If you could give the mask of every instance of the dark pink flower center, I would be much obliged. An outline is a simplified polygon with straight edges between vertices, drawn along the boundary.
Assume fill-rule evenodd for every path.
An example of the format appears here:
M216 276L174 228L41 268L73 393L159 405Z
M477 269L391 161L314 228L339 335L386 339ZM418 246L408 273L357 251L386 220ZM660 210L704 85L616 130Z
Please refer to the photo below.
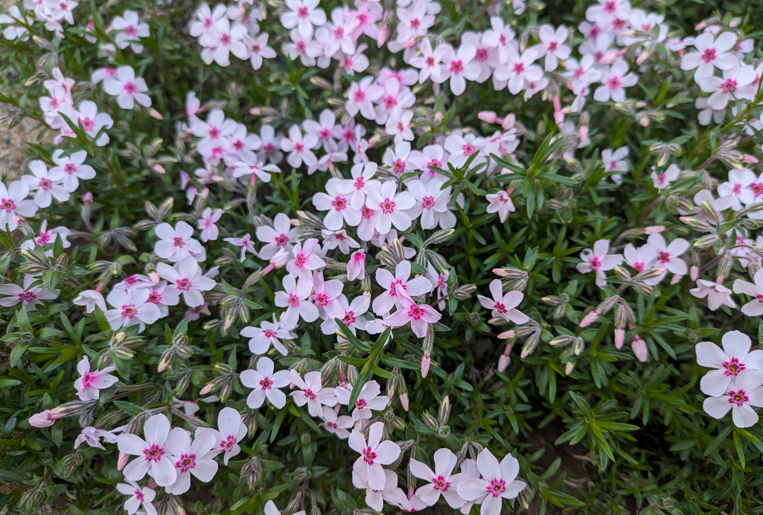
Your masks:
M712 63L717 57L717 53L716 49L712 48L708 48L702 53L701 58L705 63Z
M259 383L262 390L265 391L272 389L273 382L269 379L270 378L264 377Z
M427 210L431 210L435 205L435 200L433 196L424 196L421 205L423 209Z
M165 449L153 443L151 446L143 450L145 460L152 462L159 462L165 453Z
M657 258L659 262L665 264L670 262L671 258L670 253L669 253L665 251L661 251L658 255L658 258Z
M139 313L133 304L122 305L122 309L121 316L124 318L131 319Z
M451 487L451 483L447 481L445 477L441 475L432 478L432 483L434 490L443 492L447 492Z
M742 407L749 401L749 397L744 390L735 390L737 391L730 390L727 395L728 395L728 402L737 406L738 407Z
M315 393L309 388L308 388L304 390L303 391L303 392L306 398L310 400L316 400L317 397Z
M724 362L723 361L724 373L725 376L737 376L740 372L746 368L744 363L739 362L738 358L735 357L728 361Z
M450 64L450 72L457 75L463 72L464 68L463 63L461 60L453 60Z
M487 493L491 495L495 498L501 497L501 496L506 490L505 480L497 478L492 478L490 484L487 488Z
M133 95L137 92L137 88L134 83L128 81L123 84L123 88L125 92L131 95Z
M196 467L196 454L181 454L178 460L175 464L175 467L182 473L188 472Z
M307 7L303 6L297 10L297 14L299 18L304 19L308 18L309 16L309 10Z
M345 210L347 206L347 202L345 198L340 196L337 196L331 203L331 204L335 211L341 211Z
M192 285L191 281L187 278L180 278L176 280L176 286L178 290L185 291L190 291Z
M370 465L374 465L377 455L371 447L363 448L362 455L363 459L366 464Z
M395 203L394 201L389 199L390 198L385 198L380 205L381 209L384 214L391 214L395 212Z

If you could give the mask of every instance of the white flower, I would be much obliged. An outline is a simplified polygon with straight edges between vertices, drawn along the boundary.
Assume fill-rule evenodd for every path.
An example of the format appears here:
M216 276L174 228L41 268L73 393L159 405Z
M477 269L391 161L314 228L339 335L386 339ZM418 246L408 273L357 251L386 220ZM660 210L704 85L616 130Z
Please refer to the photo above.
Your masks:
M213 214L211 208L207 207L203 212L198 222L198 228L201 232L201 240L206 242L210 240L216 240L220 231L215 224L221 217L223 213L221 209L217 209Z
M139 481L148 473L154 480L158 486L166 487L171 485L177 480L177 473L173 463L170 458L169 451L166 444L170 431L170 422L164 414L158 414L151 417L145 422L144 431L145 440L134 434L122 433L117 438L119 452L138 457L126 465L123 471L125 478L132 481Z
M267 45L269 36L267 33L263 33L256 37L245 36L243 42L247 47L251 55L250 62L254 70L258 70L262 67L263 59L270 59L275 58L277 54L274 49Z
M123 327L128 327L134 325L140 325L140 332L145 328L145 324L152 324L161 317L161 312L159 307L152 303L147 302L150 294L150 290L145 288L127 290L115 289L107 296L107 302L116 309L106 311L105 315L113 331Z
M662 189L669 186L673 182L678 179L681 172L677 165L671 164L665 171L657 173L656 170L652 172L651 176L654 186L658 189Z
M580 258L583 262L576 265L577 270L582 273L590 273L592 270L596 275L596 284L601 287L606 285L606 277L603 271L611 270L616 266L621 264L623 260L623 255L614 255L608 254L609 250L609 240L597 240L594 245L593 250L587 249L581 253Z
M473 501L477 504L482 504L480 515L499 515L502 510L503 500L516 498L527 486L522 480L516 479L519 472L519 463L510 453L499 463L488 449L484 449L477 457L477 466L482 478L466 480L458 485L458 493L465 501Z
M419 180L415 180L408 183L408 190L414 197L416 201L414 205L408 212L411 218L415 219L421 216L421 227L426 230L433 229L439 224L442 229L453 227L456 221L455 216L449 209L449 202L451 191L451 187L442 189L444 182L437 180L433 180L425 185Z
M5 38L9 40L12 40L25 37L28 33L27 29L18 22L20 21L30 26L33 22L20 12L19 8L15 5L11 5L8 11L9 14L0 14L0 26L6 25L2 33Z
M110 139L106 131L101 132L102 128L111 128L113 125L113 120L109 114L105 113L98 113L98 108L94 102L87 100L80 103L78 107L78 115L76 120L79 125L85 132L89 136L95 138L100 132L101 134L95 142L97 146L104 146L109 143ZM74 153L71 157L78 154L83 154L86 158L86 151Z
M466 79L475 80L480 76L480 66L478 62L473 62L476 52L476 48L470 45L462 44L456 53L452 48L448 48L442 58L444 64L443 69L444 75L450 77L450 88L454 95L458 96L464 92L466 85Z
M90 446L104 450L106 450L100 442L101 437L107 443L117 443L117 436L112 433L112 432L96 428L92 426L84 427L82 431L77 437L74 444L74 448L76 449L84 442Z
M603 85L596 89L594 93L594 99L602 103L611 99L615 102L623 102L625 99L625 88L635 85L638 81L638 77L634 74L629 72L627 63L623 59L619 59L609 68L603 68L600 81Z
M373 380L365 383L362 388L360 393L354 404L354 408L352 412L352 419L356 422L360 420L369 419L372 417L372 411L381 411L385 409L389 402L389 397L380 395L381 389L377 381ZM348 405L352 389L349 385L348 388L339 387L335 389L336 395L339 403L343 405Z
M708 298L708 306L712 312L717 310L722 304L732 308L736 307L735 302L730 298L731 290L720 284L717 284L707 280L698 279L696 288L689 290L692 295L698 298Z
M432 291L432 284L424 277L416 277L410 280L411 270L411 264L407 261L401 261L396 267L394 276L387 270L381 267L377 269L375 275L377 283L386 290L373 300L373 311L379 316L386 315L395 305L399 310L404 308L413 301L412 297L420 296Z
M323 9L318 8L319 0L286 0L286 5L290 10L281 15L281 23L285 29L290 29L297 28L301 36L308 39L312 37L315 26L320 26L326 23L326 15Z
M508 81L508 88L511 93L515 95L521 91L525 86L525 82L535 82L541 79L543 72L539 66L532 64L538 58L537 51L533 48L528 49L520 56L515 48L508 46L506 63L495 70L494 74L494 78L500 81Z
M120 493L131 496L124 502L124 508L129 515L135 514L142 505L143 509L147 515L157 515L157 512L152 502L155 497L155 491L147 487L141 487L133 481L128 480L128 484L124 483L117 484L116 488Z
M353 82L347 94L348 100L344 106L350 116L355 116L359 112L367 119L372 120L376 118L376 114L374 108L373 103L379 100L384 94L384 90L380 85L373 84L374 77L365 77L358 82Z
M415 203L415 198L408 192L404 192L396 193L396 184L392 181L388 181L384 183L379 191L371 191L368 196L365 204L376 213L375 226L376 230L381 234L387 234L391 229L393 224L398 230L405 231L411 226L411 218L405 211L412 208Z
M48 170L45 164L41 161L36 160L29 163L29 168L33 175L25 175L20 179L33 191L37 190L33 201L41 208L45 208L51 205L53 196L60 202L66 202L70 197L69 193L65 187L61 184L64 179L64 173L56 168Z
M190 25L190 34L195 37L199 37L199 43L203 46L209 46L208 37L210 33L214 31L216 22L226 16L227 8L221 4L216 5L212 12L207 4L203 2L195 13L195 18Z
M0 230L7 230L14 231L19 226L14 217L33 217L37 211L38 207L33 200L26 199L29 193L29 187L24 183L20 181L13 181L7 189L5 184L0 183Z
M275 217L273 223L273 227L266 225L261 226L257 228L256 235L258 240L267 244L260 250L259 254L262 259L268 260L274 256L278 250L282 249L291 252L294 242L297 242L297 229L291 227L290 219L283 213L278 213Z
M288 272L296 276L304 279L311 280L314 271L326 266L326 262L320 256L321 250L317 239L311 238L304 242L297 242L292 250L293 258L287 263L286 268Z
M144 79L139 77L136 79L134 70L129 66L121 66L116 71L116 77L105 79L103 85L105 92L113 96L117 96L117 102L120 107L124 109L133 109L135 102L145 107L149 107L152 105L151 98L145 94L148 88Z
M229 407L225 407L220 412L218 416L218 430L201 428L197 430L197 438L200 432L210 431L216 438L215 449L214 454L224 453L224 464L227 465L230 459L240 453L241 449L237 442L242 440L247 433L246 425L242 422L240 414L237 410Z
M495 194L489 194L485 196L489 204L486 209L486 213L498 213L501 224L504 223L507 217L509 212L515 212L515 207L511 199L511 193L514 191L510 188L509 190L499 192Z
M756 176L752 171L745 169L738 170L733 168L728 175L728 181L723 183L718 186L718 193L720 197L729 201L729 206L736 211L742 209L742 205L748 205L754 202L755 198L753 191L750 189L750 185L756 182Z
M568 36L568 29L564 26L559 26L555 32L553 26L544 23L539 30L539 38L541 42L539 46L541 51L545 56L545 71L555 71L558 66L558 59L566 60L570 55L571 51L570 47L564 44Z
M275 408L280 409L284 407L286 402L286 396L280 389L286 387L290 382L290 376L288 371L282 370L274 373L274 362L270 359L266 357L261 357L257 362L257 370L246 370L241 373L240 378L243 385L254 390L247 396L247 405L252 409L259 409L263 404L266 397Z
M193 238L193 229L190 225L183 221L178 221L173 230L171 225L167 223L159 224L155 229L156 235L161 239L155 245L155 251L158 256L173 262L178 262L192 256L197 261L202 262L206 260L206 253L202 244Z
M423 463L412 458L409 465L411 474L430 483L420 487L416 491L416 496L429 506L436 504L442 495L450 507L456 509L461 508L465 503L457 491L460 484L469 477L464 474L452 474L457 462L457 456L447 448L442 448L434 453L435 471L431 469Z
M304 163L309 166L317 164L317 159L315 155L312 151L318 145L318 138L312 134L306 134L304 138L298 126L292 125L289 131L289 139L284 139L281 143L281 149L289 153L287 160L292 167L297 168Z
M328 431L341 439L346 439L350 436L350 432L348 429L353 427L354 423L353 419L348 416L337 416L336 412L329 407L324 406L322 409L322 414L321 418L325 421L321 425Z
M345 221L350 226L356 226L360 223L361 215L359 211L351 206L350 202L346 194L343 194L338 191L342 185L342 180L337 178L330 178L326 184L326 189L327 193L318 192L313 197L313 204L318 211L328 211L324 219L324 224L328 230L335 231L341 229Z
M43 300L51 300L58 297L58 293L52 293L42 285L29 287L40 278L30 275L25 275L23 282L23 288L15 284L0 284L0 295L7 295L4 297L0 298L0 306L11 307L21 302L22 308L28 311L35 311L37 306Z
M431 76L432 82L441 83L447 76L444 72L444 66L442 63L443 56L451 49L448 44L441 44L433 51L431 45L429 38L423 38L419 46L422 55L411 59L410 64L420 69L419 76L419 82L423 83Z
M677 275L686 275L687 271L686 263L680 257L689 247L689 243L685 240L681 238L676 238L668 245L661 234L655 233L650 235L647 241L648 245L652 247L656 253L656 261L659 267L665 268L670 272Z
M201 292L208 291L215 287L215 281L208 277L204 276L195 258L193 257L188 257L172 266L162 262L157 265L157 272L159 276L168 281L170 285L166 290L175 292L182 295L187 306L192 308L200 306L204 304L204 298Z
M303 379L296 370L291 370L289 379L301 390L290 393L296 406L303 406L307 404L309 414L313 417L320 417L322 413L322 406L332 407L336 405L337 399L334 388L324 388L322 385L321 373L316 371L306 373Z
M311 278L294 278L296 277L288 273L282 280L284 291L277 291L275 294L275 306L287 308L285 312L281 317L281 320L290 325L296 325L300 318L308 322L313 322L318 318L319 314L318 308L309 301L308 298L312 290L313 284Z
M502 291L502 284L500 279L494 279L490 284L489 288L493 296L493 300L478 294L478 299L480 303L484 308L492 310L492 317L499 317L516 324L523 324L529 321L529 317L524 314L515 308L521 303L524 297L524 293L517 291L509 291L504 295Z
M139 38L145 38L149 37L149 27L147 23L141 23L138 15L135 11L129 10L125 10L122 16L117 16L112 20L111 27L113 29L119 31L114 38L116 46L123 49L130 45L134 52L139 53L143 51L143 45L139 43Z
M251 339L248 342L250 350L253 354L262 355L267 353L271 345L282 355L286 356L288 352L287 348L281 343L280 339L296 339L296 335L292 333L288 327L284 327L281 323L263 321L258 328L248 326L241 330L240 335Z
M386 482L386 477L382 465L392 464L399 457L401 450L397 444L388 440L382 441L383 431L383 422L376 422L370 426L367 444L365 437L357 428L352 431L348 441L350 448L362 455L354 462L353 470L358 472L363 480L374 490L384 490Z
M706 32L694 39L694 45L697 51L688 53L682 57L681 66L682 70L691 70L697 68L694 77L696 82L713 75L715 68L725 71L734 67L737 63L736 57L731 53L726 51L731 50L736 42L736 35L730 32L724 32L714 39L713 33Z
M758 316L763 315L763 270L759 270L755 273L754 280L754 284L738 279L736 279L733 285L733 292L739 294L745 294L753 297L753 300L744 305L741 310L746 316Z
M755 370L760 371L763 367L763 351L757 350L750 352L751 342L750 338L738 330L725 333L722 339L723 350L711 342L701 342L696 345L697 363L701 366L716 369L709 372L702 378L700 385L702 392L709 396L716 397L723 395L728 389L731 382L744 370Z
M247 29L243 24L235 23L232 28L228 18L223 17L215 22L214 30L209 33L207 37L209 48L202 52L202 58L206 64L211 64L212 60L219 65L225 67L230 65L230 52L240 59L244 60L249 58L249 50L243 40L247 33Z
M62 174L63 178L63 187L69 192L74 192L79 186L79 179L86 180L92 179L97 175L91 166L83 164L87 157L87 152L83 150L70 154L65 157L61 157L63 150L57 149L52 156L52 160L58 165L50 169L50 174Z
M735 426L742 428L750 427L757 423L759 418L753 407L763 407L763 376L758 370L748 369L739 373L733 381L731 381L725 393L719 397L707 397L703 404L703 409L712 417L718 419L723 418L732 409L732 419Z
M213 479L218 469L218 465L212 458L211 452L217 443L214 434L209 431L197 431L196 436L192 441L190 433L185 429L177 427L170 432L165 446L171 454L171 459L177 472L177 479L173 484L165 488L166 492L175 495L180 495L187 492L190 488L192 475L202 482L207 483Z
M712 93L707 102L707 106L715 110L724 110L730 101L744 99L748 100L753 98L757 91L757 86L751 85L756 78L755 70L750 66L740 66L723 71L723 78L712 76L704 78L699 81L700 88L706 93Z

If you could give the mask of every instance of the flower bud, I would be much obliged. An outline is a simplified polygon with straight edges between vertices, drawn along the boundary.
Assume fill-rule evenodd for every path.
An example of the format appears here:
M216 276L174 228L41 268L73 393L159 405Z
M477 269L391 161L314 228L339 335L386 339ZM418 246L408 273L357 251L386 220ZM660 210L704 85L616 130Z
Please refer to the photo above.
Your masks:
M601 313L596 309L586 314L586 315L579 325L582 329L590 325L597 320Z
M428 374L431 364L431 359L429 351L425 351L421 361L421 375L424 379Z
M645 341L641 339L639 335L634 335L632 341L632 349L635 355L639 361L644 362L648 361L648 353Z
M540 331L536 329L536 332L530 336L523 346L520 356L524 358L530 355L536 348L539 342L540 335Z
M449 416L451 408L449 398L446 394L441 402L440 407L438 413L438 421L441 426L443 426L447 423Z
M482 121L490 124L495 123L496 119L497 116L495 112L491 111L480 111L478 114L478 118Z

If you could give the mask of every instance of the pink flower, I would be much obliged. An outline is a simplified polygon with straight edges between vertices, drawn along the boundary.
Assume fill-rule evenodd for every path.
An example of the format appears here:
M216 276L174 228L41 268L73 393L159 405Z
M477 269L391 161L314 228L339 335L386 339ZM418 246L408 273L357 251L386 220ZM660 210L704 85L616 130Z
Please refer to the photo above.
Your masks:
M322 406L332 407L336 405L337 399L333 388L323 388L321 374L320 372L307 372L303 379L296 370L291 370L289 379L301 390L292 392L291 395L296 405L301 407L307 404L309 414L313 417L320 417L322 413Z
M439 225L441 229L451 228L455 226L456 222L456 218L449 208L449 203L451 191L451 186L443 188L445 181L435 180L431 180L425 185L421 180L413 180L408 183L408 190L413 195L416 202L408 212L411 218L415 219L421 216L421 228L427 230L434 229Z
M145 94L148 88L143 78L136 78L134 70L129 66L121 66L116 71L116 76L112 78L106 78L103 83L104 91L110 95L117 96L117 103L123 109L133 109L135 102L145 107L149 107L152 105L151 98Z
M31 287L31 285L40 279L26 274L23 281L23 287L13 284L0 284L0 295L5 295L5 297L0 297L0 306L11 307L21 302L22 308L29 312L36 310L38 304L42 304L42 300L50 300L58 298L57 292L53 293L49 292L44 286L40 285Z
M492 317L499 317L516 324L523 324L531 320L525 314L515 309L522 301L524 297L524 293L517 291L509 291L504 295L502 291L502 284L500 279L494 279L490 284L489 288L493 296L493 300L478 294L478 299L480 303L484 308L492 310Z
M201 232L201 240L205 242L218 239L219 230L215 224L222 217L222 209L217 209L213 214L210 208L206 208L202 214L201 218L198 223L198 227Z
M41 208L45 208L50 206L54 197L59 202L66 202L70 197L69 193L62 183L65 177L64 172L57 168L51 169L49 172L46 166L42 161L34 160L29 165L29 170L33 173L30 175L24 175L21 179L32 191L36 191L34 198L34 202Z
M698 279L696 288L689 290L692 295L698 298L708 298L708 306L712 312L717 310L722 304L732 308L736 307L735 302L730 298L731 290L720 284L717 284L707 280Z
M126 479L133 481L140 481L148 473L154 480L158 486L166 487L171 485L177 480L177 473L169 454L166 442L170 432L170 423L165 415L159 414L150 417L146 422L144 428L145 440L134 434L122 433L117 438L118 447L120 452L138 457L125 466L123 473Z
M282 315L281 320L289 325L296 325L300 318L304 319L307 322L313 322L318 318L319 314L318 308L308 300L313 286L311 278L297 278L290 274L285 276L282 282L285 290L276 292L275 297L276 306L287 308L285 313Z
M321 249L318 244L318 240L312 238L305 241L304 246L301 242L297 242L292 251L293 258L288 263L286 267L287 271L300 278L311 280L314 271L326 266L325 262L320 256Z
M450 507L456 509L460 508L466 503L457 492L459 485L469 477L463 474L452 474L457 462L457 456L447 448L442 448L434 453L435 470L434 471L418 460L411 459L409 465L411 473L415 476L430 483L420 487L416 491L416 496L429 506L436 504L442 495Z
M117 443L117 436L110 431L102 430L92 426L84 427L82 431L77 437L74 444L74 448L76 449L85 441L89 446L105 450L103 446L100 442L101 437L107 443Z
M105 315L113 331L123 327L128 327L134 325L139 325L141 331L145 328L145 324L152 324L161 317L161 312L158 306L148 302L150 290L146 288L125 290L115 289L108 295L107 301L114 309L106 311Z
M186 430L181 428L174 428L169 435L166 445L171 454L177 474L177 481L166 489L167 493L178 495L185 493L190 489L192 475L202 482L207 483L213 479L218 469L218 465L213 459L212 451L216 444L215 435L210 431L197 431L196 436L192 442L190 433Z
M384 94L384 89L378 85L372 84L375 78L371 77L365 77L358 82L353 82L347 94L348 99L345 105L346 110L351 116L355 116L359 112L367 119L372 120L376 118L376 114L374 108L373 103L379 100Z
M508 23L507 25L500 16L492 16L490 19L492 29L485 31L483 39L484 43L490 46L498 48L499 58L499 62L503 63L507 61L509 57L509 51L512 47L511 44L514 40L515 34Z
M509 212L515 212L515 207L511 199L511 194L513 191L510 187L508 190L499 192L495 194L489 194L485 196L489 204L486 209L486 213L499 213L499 218L501 223L505 222Z
M307 134L303 137L301 132L298 126L292 125L289 131L289 139L284 139L281 143L281 149L289 154L287 161L292 167L297 168L301 166L303 162L309 166L317 164L317 159L315 155L312 151L318 145L318 139L315 135Z
M224 454L224 464L227 465L229 460L239 454L241 449L238 443L246 436L247 432L246 425L242 422L240 414L237 410L227 407L221 410L218 416L218 430L203 428L197 429L197 438L201 432L209 432L214 435L216 440L214 453L216 455L220 453Z
M26 198L29 193L29 187L21 181L13 181L7 189L5 184L0 181L0 229L14 231L18 226L16 219L18 217L30 217L34 216L38 208L34 201Z
M402 261L396 267L394 276L387 270L383 268L376 269L376 280L379 285L386 290L375 299L373 303L373 310L377 315L381 316L387 313L396 305L400 310L409 303L413 302L412 297L423 295L430 292L432 288L431 284L425 277L417 277L409 281L411 270L411 264L407 261Z
M464 500L469 501L482 505L481 510L481 515L499 515L502 510L503 500L516 498L527 486L522 480L516 479L519 472L519 463L510 453L499 463L488 449L484 449L477 457L477 466L482 478L465 480L458 485L458 493Z
M263 33L255 37L246 36L242 39L249 51L251 56L250 61L251 65L254 70L258 70L262 67L263 59L270 59L275 58L277 54L273 48L267 45L269 36L267 33Z
M290 375L288 371L282 370L274 373L274 362L270 359L266 357L261 357L257 362L257 370L246 370L241 373L240 378L243 385L253 390L247 398L247 405L252 409L259 409L267 398L275 408L280 409L284 407L286 402L286 396L280 389L286 387L290 382Z
M297 28L302 37L308 39L312 37L315 26L320 26L326 23L326 15L323 9L318 8L319 0L286 0L286 6L290 9L282 14L280 20L284 28L289 29Z
M401 327L410 322L412 331L421 339L425 336L430 324L434 324L440 320L441 314L429 305L425 304L418 305L413 302L409 302L401 308L391 315L384 318L384 324L393 327Z
M368 196L366 202L367 207L376 213L375 228L381 234L387 234L391 229L393 224L399 231L405 231L410 227L412 222L410 216L405 212L415 204L415 198L408 192L404 192L396 193L396 185L393 180L383 183L380 191L371 191Z
M570 47L564 44L568 37L568 29L564 26L559 26L555 32L553 26L544 23L539 30L539 37L541 44L539 45L541 53L545 56L545 70L550 72L556 70L558 66L558 59L565 60L569 58L571 51Z
M348 263L347 264L347 276L350 281L361 279L365 276L365 263L366 255L363 250L358 250L352 254Z
M140 509L142 504L143 509L147 515L157 515L157 511L152 502L155 497L155 491L147 487L141 487L134 482L128 480L128 483L121 483L116 486L117 490L122 494L131 496L124 502L124 508L129 515L133 515Z
M697 51L688 53L682 57L681 66L682 70L691 70L697 68L694 77L696 83L703 79L712 76L715 68L725 71L731 69L737 64L737 60L733 54L727 51L733 48L736 41L736 35L730 32L724 32L714 39L713 33L707 32L695 38L694 45Z
M681 172L679 168L675 164L671 164L665 171L657 173L656 170L652 172L651 176L654 186L658 189L662 189L669 186L673 182L678 179Z
M760 371L763 367L763 351L757 350L750 352L751 342L750 338L738 330L725 333L722 339L723 350L711 342L701 342L696 345L697 363L701 366L716 369L707 373L702 379L700 385L702 392L709 396L716 397L723 395L728 389L731 382L744 370L753 370Z
M655 233L650 235L647 241L648 245L652 247L656 253L656 265L661 268L665 268L670 272L677 275L686 275L687 271L686 263L679 257L689 248L689 243L685 240L681 238L675 238L668 246L662 234Z
M428 38L423 38L419 46L421 56L411 59L410 64L415 67L420 69L419 76L419 82L423 84L430 77L434 83L440 83L447 78L447 69L442 63L444 55L450 50L452 51L451 47L446 44L439 44L435 50L432 49L431 44Z
M214 30L210 31L207 36L207 42L209 47L208 51L202 52L202 58L206 64L211 64L212 60L222 67L230 66L230 53L243 60L249 58L248 49L243 40L247 34L247 30L245 26L240 24L235 24L231 27L229 18L223 17L215 22Z
M53 425L55 421L63 416L61 407L57 407L50 410L45 410L29 418L29 424L33 427L40 428L49 427Z
M611 99L615 102L623 102L625 99L625 88L633 86L638 82L638 78L632 73L628 73L628 65L624 60L618 59L609 69L605 68L602 72L600 81L603 85L596 89L594 93L594 99L602 103Z
M240 262L244 261L247 252L251 253L257 256L254 244L249 234L245 234L242 238L224 238L223 241L224 241L238 247L241 247L241 251Z
M643 272L652 268L655 263L657 257L657 253L651 245L644 245L637 249L631 244L627 244L624 250L625 261L637 272Z
M442 69L444 78L450 77L450 88L454 95L458 96L464 92L466 85L466 79L475 80L480 76L480 66L478 62L474 62L474 58L476 54L476 47L469 45L463 43L455 53L452 48L448 48L442 58L444 64Z
M99 396L99 390L109 388L118 381L118 378L108 373L116 370L116 366L108 366L102 370L91 371L88 357L85 354L77 366L77 371L80 373L81 377L75 380L74 384L78 397L82 400L98 400Z
M716 419L721 419L732 409L732 419L735 426L742 428L750 427L757 423L759 418L753 407L763 407L763 376L758 370L749 369L741 371L730 383L725 393L720 396L706 398L703 404L703 408L707 414Z
M318 192L313 197L313 204L318 211L329 211L324 219L324 223L327 229L334 231L341 229L345 221L350 226L356 226L360 223L361 215L359 211L351 206L349 196L338 191L341 187L342 179L333 178L326 182L326 189L327 193Z
M723 78L712 76L700 80L699 85L703 92L712 94L707 101L707 106L715 110L725 110L729 102L733 100L746 99L750 99L755 96L758 87L751 85L756 78L755 70L750 66L740 66L723 71Z
M159 276L168 281L170 285L167 290L175 292L182 295L187 307L194 308L204 304L204 298L202 292L212 290L216 284L214 280L202 274L202 272L195 258L191 257L187 257L173 266L170 266L165 263L159 263L157 266L157 272Z
M201 138L197 143L197 148L202 155L206 155L215 147L225 148L227 140L235 131L237 127L237 123L233 120L225 118L223 111L219 109L213 109L209 114L205 122L195 117L191 121L191 126L194 136Z
M383 431L383 422L376 422L370 426L367 443L362 433L355 428L348 439L349 447L362 455L354 463L353 468L369 486L372 490L384 490L386 482L386 477L382 465L392 464L399 457L401 450L397 444L388 440L382 441Z
M728 173L728 181L723 183L718 186L718 193L720 198L729 202L730 207L736 211L742 209L743 205L747 205L752 204L755 200L755 195L750 186L757 182L757 178L753 172L747 169L738 170L734 169Z
M606 278L604 272L612 269L616 266L621 264L623 260L623 255L609 255L609 240L599 240L595 242L593 250L587 249L581 253L580 258L583 262L576 265L577 270L582 273L589 273L593 271L596 275L596 284L602 288L606 284Z
M500 81L508 81L508 89L514 95L518 94L525 86L526 82L537 82L543 75L543 70L538 66L533 64L538 57L537 51L533 48L528 49L520 56L514 47L508 47L507 52L507 59L506 63L495 70L494 74L494 78Z

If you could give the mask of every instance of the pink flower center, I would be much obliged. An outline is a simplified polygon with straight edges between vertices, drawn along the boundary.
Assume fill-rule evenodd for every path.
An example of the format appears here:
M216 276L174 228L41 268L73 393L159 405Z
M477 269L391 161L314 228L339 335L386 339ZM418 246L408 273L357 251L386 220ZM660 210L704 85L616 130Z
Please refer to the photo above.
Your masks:
M139 488L134 491L134 495L138 501L142 503L145 500L145 496L140 488Z
M317 305L321 307L325 307L329 302L328 296L324 293L316 293L314 296L314 300Z
M175 467L182 473L188 472L196 467L196 454L181 454L178 460L175 464Z
M191 281L187 278L181 278L177 279L175 284L176 284L177 289L181 291L190 291L192 285Z
M128 81L123 84L123 89L126 93L130 95L134 95L137 91L137 88L134 83Z
M134 38L137 34L137 28L132 25L128 25L125 29L125 33L129 36Z
M616 8L616 5L614 1L609 1L604 4L604 11L611 14L611 13L615 12Z
M37 295L34 292L30 291L27 291L23 292L19 292L18 297L19 301L24 302L32 302L37 299Z
M355 403L355 408L359 410L362 410L366 408L368 404L366 400L364 399L357 399Z
M717 53L716 49L712 48L708 48L702 53L701 58L705 63L712 63L717 57Z
M445 477L441 475L432 478L432 485L434 490L443 492L447 492L451 487L451 483L447 481Z
M513 71L515 75L520 75L525 71L525 67L524 63L520 62L516 62L513 67Z
M347 202L345 198L340 196L337 196L332 202L331 204L335 211L341 211L345 210L347 206Z
M298 41L296 44L297 51L300 53L305 53L306 49L306 43L303 41Z
M344 28L342 27L336 27L334 31L334 35L335 39L343 39L344 37Z
M359 252L354 253L352 257L352 260L356 262L364 262L365 260L365 254L361 251L357 251Z
M363 459L366 464L370 465L374 465L377 455L371 447L363 448L362 455Z
M490 484L487 488L487 493L491 495L495 498L501 497L501 496L506 490L505 480L497 478L492 478Z
M393 163L393 171L396 173L401 174L405 172L406 167L406 163L404 160L400 159L396 159Z
M52 182L50 179L46 178L41 178L38 182L38 184L39 188L45 191L52 189Z
M425 60L425 65L430 68L435 66L435 64L436 64L434 59L432 56L428 56Z
M52 238L51 233L47 232L41 232L37 238L36 237L35 242L39 245L43 246L49 242Z
M260 386L263 391L266 391L272 389L273 382L268 378L266 377L260 381Z
M488 52L487 48L481 47L482 48L478 48L475 54L475 58L477 61L481 63L487 60L489 56L489 52Z
M730 390L727 395L728 395L728 402L737 406L738 407L742 407L749 401L749 397L744 390L740 390L732 391Z
M408 310L408 317L414 320L420 320L424 315L424 311L422 308L415 304L411 304L411 305Z
M356 322L356 318L354 312L352 311L347 311L343 319L343 323L348 326L352 325Z
M612 76L607 80L607 86L610 88L608 89L615 90L621 87L621 81L620 77L616 76Z
M724 373L725 376L737 376L740 372L746 368L744 363L739 362L738 358L734 357L729 361L723 362L723 366L725 370Z
M645 263L641 262L634 262L633 265L634 270L635 270L638 272L642 272L645 268Z
M307 7L303 6L297 10L297 14L299 18L303 19L307 19L309 16L309 10Z
M358 191L362 190L365 186L365 180L363 177L359 177L354 181L354 186Z
M315 393L309 388L308 388L304 390L303 391L303 392L306 398L310 400L316 400L317 397Z
M354 93L354 100L357 102L361 102L365 100L365 93L363 90L359 89Z
M382 208L382 213L387 214L393 214L395 211L395 203L394 201L389 199L390 198L386 198L380 204L381 210Z
M504 303L498 302L494 303L494 308L498 313L503 314L507 313L507 311L508 311Z
M232 40L231 35L227 33L223 33L220 37L220 42L222 46L228 46L231 44Z
M277 338L277 333L274 331L267 329L263 331L264 336L270 339L274 339Z
M421 207L426 210L431 210L435 205L435 201L433 196L424 196L422 200Z
M93 130L95 126L94 121L89 118L85 117L81 118L80 117L80 121L84 130L87 131L91 131Z
M555 41L553 41L548 44L547 51L548 53L552 53L556 51L558 47L558 43Z
M83 387L87 388L92 386L93 383L96 375L91 372L87 372L83 374L81 379Z
M361 211L362 217L366 220L370 219L374 215L375 211L371 209L365 206L364 206Z
M181 237L174 237L173 240L173 245L174 247L183 248L185 245L184 239Z
M143 450L144 457L146 461L153 462L159 462L165 453L165 449L153 443L151 446Z
M293 294L289 294L287 301L290 307L296 308L300 306L300 301L298 297L297 296Z
M122 305L122 309L121 316L124 318L131 319L139 313L133 304Z
M657 258L659 262L665 264L670 262L671 258L670 253L669 253L665 251L661 251L658 255L658 258Z
M644 32L650 33L652 29L653 26L650 24L643 24L641 30Z
M385 96L383 100L384 107L387 109L392 109L397 106L398 103L396 98L392 96Z
M299 154L303 153L305 149L303 144L299 142L295 142L297 143L294 143L294 152Z
M464 68L463 63L461 60L453 60L450 64L450 72L456 75L457 75L463 72Z
M728 94L732 94L737 90L738 84L736 80L730 78L723 82L720 87L723 92Z
M266 155L270 155L274 153L275 151L275 146L273 143L269 142L263 146L263 151Z
M410 25L412 29L416 30L420 27L421 23L421 21L417 18L412 18L410 22Z
M595 271L598 271L602 266L602 262L600 258L596 256L594 256L589 259L589 264L591 268Z
M280 235L276 237L274 241L277 247L285 247L289 242L290 241L287 235L283 234L280 234Z
M221 449L225 452L230 452L236 444L237 441L235 435L227 435L227 437L221 441L220 445Z
M471 156L476 150L476 148L470 143L464 143L462 146L462 150L463 154L467 157Z
M147 301L148 302L155 304L160 304L162 299L162 297L160 293L156 291L152 291Z
M303 253L299 253L295 258L295 265L300 268L304 267L307 261L307 256Z

